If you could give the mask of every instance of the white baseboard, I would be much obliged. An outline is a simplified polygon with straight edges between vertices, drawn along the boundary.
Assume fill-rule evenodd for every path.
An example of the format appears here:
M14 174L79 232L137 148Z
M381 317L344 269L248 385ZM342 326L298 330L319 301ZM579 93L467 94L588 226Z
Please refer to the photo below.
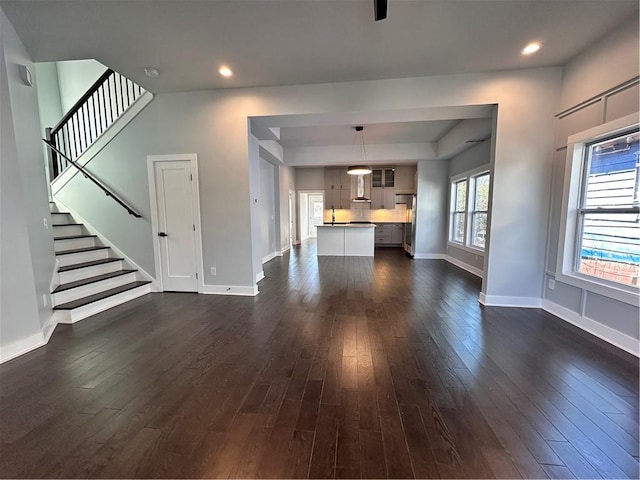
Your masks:
M444 260L478 277L483 278L483 271L456 258L445 254Z
M52 311L50 316L39 332L1 347L0 348L0 364L18 357L31 351L41 347L47 344L60 320L60 316L57 311Z
M542 302L542 308L549 313L617 347L637 357L640 357L640 341L634 338L600 323L596 321L548 300L544 299Z
M282 247L279 256L285 255L284 254L290 250L290 245L286 245L288 246Z
M515 307L526 308L542 308L542 303L540 298L532 297L499 296L497 295L487 295L481 292L478 301L485 306Z
M413 258L416 259L439 259L437 260L445 259L445 255L443 254L420 253L419 253L415 253Z
M262 258L262 264L264 264L271 260L277 256L277 252L272 252L267 255L263 257Z
M256 274L256 283L257 283L266 277L263 270L262 270Z
M58 311L52 311L49 319L42 328L42 334L45 345L49 341L55 329L59 322L60 317Z
M0 347L0 363L3 363L36 349L46 344L46 342L41 331L29 336Z
M202 294L232 295L245 296L255 296L259 293L257 285L251 286L236 286L214 285L206 285L205 283Z
M85 166L119 134L154 98L152 93L147 91L143 94L117 119L108 128L91 146L75 160L81 166ZM68 168L51 182L51 191L53 197L72 179L80 172L75 168Z
M108 245L117 257L123 258L133 269L137 269L141 280L147 280L152 282L150 288L154 292L161 292L160 287L155 277L152 276L142 268L128 256L114 245L115 244L99 232L92 224L87 221L73 209L62 201L54 197L55 203L63 205L66 211L70 213L78 223L82 223L89 233L97 236L98 240L105 245Z

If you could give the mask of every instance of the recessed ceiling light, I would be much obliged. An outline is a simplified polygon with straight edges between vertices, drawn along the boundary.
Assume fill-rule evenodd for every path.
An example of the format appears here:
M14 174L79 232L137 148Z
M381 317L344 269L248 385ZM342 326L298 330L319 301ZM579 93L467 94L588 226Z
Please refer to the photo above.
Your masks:
M539 42L532 42L527 45L521 52L523 55L530 55L538 51L542 46L543 45Z
M147 67L143 69L146 76L152 78L157 78L159 75L159 71L155 68L151 67Z
M218 73L223 76L226 77L231 77L233 74L232 70L227 66L225 64L218 69Z

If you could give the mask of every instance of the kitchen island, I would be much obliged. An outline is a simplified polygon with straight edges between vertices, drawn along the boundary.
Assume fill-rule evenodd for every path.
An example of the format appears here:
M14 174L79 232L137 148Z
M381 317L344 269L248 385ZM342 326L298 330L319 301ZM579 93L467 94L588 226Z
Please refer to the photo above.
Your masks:
M317 226L317 256L374 256L374 252L375 224L339 224L326 224Z

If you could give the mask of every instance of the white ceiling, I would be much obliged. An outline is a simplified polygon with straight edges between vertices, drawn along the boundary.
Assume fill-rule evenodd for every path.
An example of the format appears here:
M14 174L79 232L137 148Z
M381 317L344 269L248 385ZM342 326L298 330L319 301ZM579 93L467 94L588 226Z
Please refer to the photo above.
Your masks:
M439 121L403 122L369 124L364 127L363 134L365 145L383 144L436 142L460 121L458 120L441 120ZM331 145L353 145L356 140L356 133L352 125L320 125L318 126L307 126L281 127L279 143L285 148L307 147ZM359 133L356 142L360 141Z
M154 92L183 91L217 88L318 83L491 71L557 65L561 65L627 18L638 15L638 0L389 0L389 18L379 22L373 22L373 0L158 0L1 0L1 4L35 61L54 61L94 58ZM518 52L531 40L541 40L545 47L535 56L524 57ZM227 63L236 73L231 79L223 79L216 72L220 63ZM142 75L145 66L157 67L161 77L151 80Z
M375 23L373 19L373 0L0 0L1 5L36 62L94 58L156 93L208 89L335 82L479 72L562 65L627 18L638 15L638 0L389 0L388 19ZM353 125L365 124L365 139L372 157L378 156L379 163L391 158L412 162L417 158L449 158L472 145L465 142L470 133L485 131L466 127L462 119L490 117L490 109L480 106L478 111L447 110L424 112L357 112L335 116L288 116L255 118L256 126L280 128L280 142L296 165L314 165L327 156L317 149L332 148L330 157L336 164L348 161L339 157L354 140ZM544 49L529 58L519 52L531 40L543 41ZM229 80L218 76L217 67L224 62L236 72ZM158 79L145 78L143 68L151 65L161 71Z

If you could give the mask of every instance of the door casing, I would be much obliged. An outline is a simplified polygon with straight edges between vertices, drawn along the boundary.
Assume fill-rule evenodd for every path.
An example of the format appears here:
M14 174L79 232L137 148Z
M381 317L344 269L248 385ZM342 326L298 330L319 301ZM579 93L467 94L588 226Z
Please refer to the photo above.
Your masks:
M153 235L153 245L156 283L160 291L164 291L162 268L158 238L155 233L158 231L158 210L156 193L155 174L155 165L157 162L180 161L189 161L193 178L191 182L191 201L194 217L194 224L196 228L195 235L196 272L197 274L197 293L203 293L204 289L202 243L199 191L199 184L197 162L197 154L192 153L188 154L152 155L147 155L147 163L149 190L151 213L151 223Z

